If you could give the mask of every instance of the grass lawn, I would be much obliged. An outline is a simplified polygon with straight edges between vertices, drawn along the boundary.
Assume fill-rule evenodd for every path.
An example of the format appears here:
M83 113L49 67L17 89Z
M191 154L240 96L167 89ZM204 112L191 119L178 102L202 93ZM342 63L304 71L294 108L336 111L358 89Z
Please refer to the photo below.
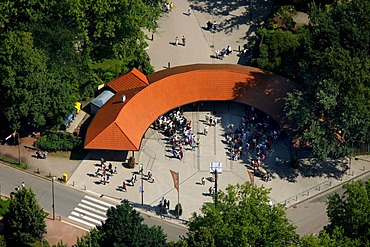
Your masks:
M4 216L3 215L7 210L9 206L10 202L10 199L2 197L1 196L0 205L0 216Z

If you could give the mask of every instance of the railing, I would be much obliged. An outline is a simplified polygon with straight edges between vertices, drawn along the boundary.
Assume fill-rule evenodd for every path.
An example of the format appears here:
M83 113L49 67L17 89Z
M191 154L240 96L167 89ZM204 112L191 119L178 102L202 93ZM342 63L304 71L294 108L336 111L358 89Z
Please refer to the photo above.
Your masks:
M325 187L329 187L333 184L332 183L330 180L326 180L322 182L303 191L291 197L280 202L278 203L281 204L287 204L293 201L297 202L300 196L301 197L307 197L310 195L310 191L320 191Z

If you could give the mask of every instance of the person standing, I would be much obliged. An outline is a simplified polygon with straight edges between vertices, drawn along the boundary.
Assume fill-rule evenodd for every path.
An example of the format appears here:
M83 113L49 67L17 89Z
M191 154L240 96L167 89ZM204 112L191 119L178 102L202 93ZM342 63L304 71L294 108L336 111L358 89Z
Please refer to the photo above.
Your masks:
M179 39L176 35L175 42L176 47L179 43Z
M126 183L127 182L123 181L122 186L122 191L123 189L126 193L127 192L127 188Z
M168 210L170 207L170 200L167 200L167 206L166 204Z
M201 182L202 185L205 185L205 179L206 178L202 177Z
M187 14L188 12L188 16L190 16L192 12L191 6L190 8L189 6L188 10Z
M185 46L186 42L185 43L186 39L185 36L182 36L182 45Z
M204 135L207 136L209 127L208 125L205 125L204 130Z

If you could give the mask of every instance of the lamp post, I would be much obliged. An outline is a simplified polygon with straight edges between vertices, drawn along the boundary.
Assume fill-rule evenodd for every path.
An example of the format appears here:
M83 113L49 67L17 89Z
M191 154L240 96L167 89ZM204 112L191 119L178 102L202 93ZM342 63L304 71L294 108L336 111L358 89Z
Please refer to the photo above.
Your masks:
M21 147L20 136L18 132L17 131L18 139L18 147L19 161L19 165L21 165Z
M218 185L218 173L216 168L215 171L215 205L217 208L217 201L218 197L217 199Z
M144 185L143 181L143 177L144 171L143 173L143 169L141 166L141 205L145 204L144 203L144 188L143 183Z
M250 23L251 25L253 21L252 12L253 5L252 0L249 0L249 11Z
M53 216L53 220L55 220L55 201L54 190L54 186L55 176L53 176L52 179L52 204Z

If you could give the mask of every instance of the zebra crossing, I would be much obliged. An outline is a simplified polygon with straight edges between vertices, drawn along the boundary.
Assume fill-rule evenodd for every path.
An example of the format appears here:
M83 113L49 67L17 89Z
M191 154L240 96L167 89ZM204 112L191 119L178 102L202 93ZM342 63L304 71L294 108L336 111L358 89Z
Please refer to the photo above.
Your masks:
M110 207L114 207L115 205L97 199L89 196L85 196L77 206L76 206L68 217L71 220L88 227L92 228L98 225L100 225L107 219L106 215L107 211Z

